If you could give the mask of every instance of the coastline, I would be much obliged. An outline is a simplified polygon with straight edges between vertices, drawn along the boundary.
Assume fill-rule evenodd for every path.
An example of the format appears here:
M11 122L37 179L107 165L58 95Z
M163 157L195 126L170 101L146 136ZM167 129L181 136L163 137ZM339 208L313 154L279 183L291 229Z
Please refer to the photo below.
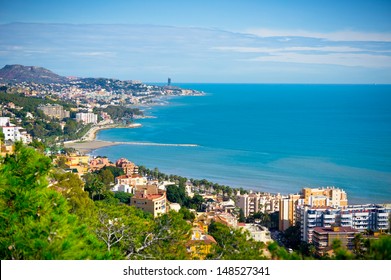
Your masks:
M106 124L94 126L80 139L64 142L64 147L69 148L73 148L81 153L86 154L91 153L93 150L105 147L117 145L121 144L120 142L96 140L97 133L101 130L117 128L138 128L142 126L142 125L138 123L134 123L127 126L120 125L116 124Z
M83 154L88 154L95 150L100 148L118 145L128 145L151 146L164 146L187 147L197 147L200 145L194 144L185 144L165 143L143 142L127 142L111 141L97 140L96 137L98 131L107 129L122 128L138 128L142 126L140 123L136 123L126 126L118 125L114 124L97 126L91 128L81 139L70 141L64 142L64 147L69 148L73 148Z

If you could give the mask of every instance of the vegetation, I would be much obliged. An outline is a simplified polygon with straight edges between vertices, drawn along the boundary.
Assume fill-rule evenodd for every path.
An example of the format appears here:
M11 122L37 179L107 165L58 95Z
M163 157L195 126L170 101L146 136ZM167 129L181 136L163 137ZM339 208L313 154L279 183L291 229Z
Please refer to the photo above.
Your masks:
M24 146L18 143L13 154L0 159L0 258L5 259L129 259L133 260L156 259L187 259L191 258L186 249L186 243L190 240L191 224L195 217L189 208L198 208L202 200L199 194L190 199L184 191L185 178L176 177L176 185L169 187L168 195L183 206L179 212L172 211L157 218L134 207L126 205L130 196L108 192L109 185L105 180L118 170L108 168L100 172L88 174L84 182L76 175L64 172L61 168L54 168L51 164L51 159L32 147ZM310 245L305 248L299 243L297 252L289 253L276 243L266 244L252 240L248 233L224 225L213 221L209 227L209 234L213 236L216 242L206 259L234 260L239 259L294 259L313 258L314 248ZM391 259L391 236L387 235L381 236L377 239L368 239L363 235L356 235L353 252L347 251L338 240L333 243L334 254L321 259ZM285 240L297 241L297 228L293 228L285 233ZM267 223L268 219L256 214L250 219L260 219ZM49 188L48 178L51 182Z
M130 108L123 106L114 106L110 105L103 109L100 108L95 110L96 113L105 112L110 115L113 120L118 121L122 121L129 122L133 121L133 117L136 115L141 116L143 116L143 112L138 108Z
M268 259L264 254L264 251L266 251L265 244L261 242L257 242L250 239L248 233L245 233L238 229L234 229L227 226L221 223L216 222L212 222L209 227L209 234L213 236L217 242L217 246L214 247L214 252L207 257L210 259L233 260L247 259L246 260Z
M51 166L50 159L39 154L34 149L17 145L15 154L6 157L0 167L0 230L1 234L0 241L0 259L92 259L109 258L108 254L99 254L100 245L95 237L85 225L81 224L76 216L70 213L70 208L65 197L53 190L47 188L48 184L46 178Z

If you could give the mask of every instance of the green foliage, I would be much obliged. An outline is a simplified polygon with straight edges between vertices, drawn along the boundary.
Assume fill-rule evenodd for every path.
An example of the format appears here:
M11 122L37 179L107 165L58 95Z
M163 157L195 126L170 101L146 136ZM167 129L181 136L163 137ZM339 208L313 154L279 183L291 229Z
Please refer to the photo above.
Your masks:
M84 185L78 175L71 173L63 173L57 172L52 175L57 182L55 185L51 186L51 188L61 193L66 199L70 208L70 213L76 214L80 220L84 220L88 218L92 218L94 215L94 205L93 201L89 198L88 193L84 191Z
M110 115L113 120L128 120L126 121L133 120L133 115L138 115L142 116L144 114L143 113L140 109L136 108L130 108L123 106L114 106L110 105L103 109L96 109L97 114L98 113L102 111L105 112Z
M299 249L301 242L301 237L300 226L298 223L297 225L289 227L283 234L284 241L285 245L286 246L295 250Z
M88 192L91 199L96 200L101 200L105 198L105 194L107 193L106 187L97 174L93 173L88 173L83 176L84 182L85 180L85 185L84 189Z
M130 200L133 195L133 194L128 193L124 192L117 192L114 194L114 198L118 199L120 202L128 205L130 204Z
M187 202L186 206L191 209L196 209L194 210L201 211L202 209L202 205L205 201L203 197L201 195L197 194L195 194L191 199L187 200Z
M110 190L111 185L115 184L114 183L114 176L112 172L108 169L102 169L97 172L98 180L100 180L104 185L107 191Z
M189 233L191 226L184 220L182 215L173 211L155 219L151 215L133 207L121 204L111 203L104 201L95 202L97 207L98 217L94 225L95 231L99 239L106 244L107 251L121 259L156 259L160 260L167 259L187 259L185 244L189 237Z
M33 139L33 141L28 145L32 147L33 147L38 150L38 151L42 153L46 148L45 144L35 139Z
M366 259L377 260L391 260L391 236L389 235L383 235L385 236L380 236L378 240L370 240L368 249L367 250L365 255Z
M122 168L113 166L105 166L100 170L109 170L112 174L114 177L114 178L119 176L124 175L124 172Z
M214 237L218 244L215 248L214 252L207 257L211 259L236 260L244 259L246 260L267 259L263 253L265 249L265 245L261 242L257 242L250 239L248 233L243 232L238 229L231 228L223 224L215 222L212 222L209 227L209 233Z
M186 195L185 188L174 185L171 185L166 187L166 191L167 199L171 202L175 203L179 203L182 207L183 206L187 205L189 197Z
M180 208L179 212L183 217L183 219L189 221L193 222L195 218L195 214L185 207L181 207L181 210Z
M246 220L243 209L240 208L239 213L239 218L238 222L242 223L246 222Z
M50 159L40 154L33 149L17 144L15 154L6 157L0 168L0 259L66 259L107 258L109 255L99 255L99 245L94 236L89 233L86 227L79 223L76 216L69 214L69 207L65 198L57 192L47 188L47 183L46 179L51 165Z
M296 260L300 259L300 256L295 253L290 253L285 250L285 248L279 246L276 242L273 242L268 245L268 249L271 255L272 259L287 260Z

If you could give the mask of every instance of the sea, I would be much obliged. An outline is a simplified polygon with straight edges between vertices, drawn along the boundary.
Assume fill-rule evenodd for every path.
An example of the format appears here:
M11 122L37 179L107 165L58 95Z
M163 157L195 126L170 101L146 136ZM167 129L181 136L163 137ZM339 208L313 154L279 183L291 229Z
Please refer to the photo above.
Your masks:
M114 129L99 131L97 139L111 141L147 142L152 145L122 145L107 147L93 151L94 155L106 156L113 161L123 157L152 169L156 167L162 172L197 179L203 179L233 187L239 187L255 191L286 194L297 193L304 187L323 187L332 186L346 190L350 204L383 203L391 203L391 85L324 85L302 84L176 84L181 87L198 90L205 92L205 96L181 96L162 99L163 105L144 108L146 115L156 117L137 120L143 127L135 129ZM195 144L195 146L157 146L152 143L171 144Z

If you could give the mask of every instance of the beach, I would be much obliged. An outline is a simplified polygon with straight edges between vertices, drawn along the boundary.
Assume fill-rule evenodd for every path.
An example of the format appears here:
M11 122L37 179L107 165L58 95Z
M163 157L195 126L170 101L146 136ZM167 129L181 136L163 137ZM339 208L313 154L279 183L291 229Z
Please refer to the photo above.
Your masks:
M69 148L73 148L80 152L80 153L87 154L91 153L94 150L110 146L121 145L127 145L150 146L162 146L185 147L197 147L197 144L184 144L166 143L144 142L115 141L96 140L96 136L98 131L107 129L122 128L138 128L142 126L141 124L136 123L126 126L121 126L113 124L109 124L97 126L92 127L81 139L70 141L64 142L64 147Z
M138 128L142 126L142 125L138 123L134 123L127 126L120 125L114 124L103 124L92 127L81 139L70 141L64 142L64 147L69 148L73 148L82 153L87 154L92 152L93 150L105 147L117 145L121 144L120 142L96 140L96 136L98 131L107 129L120 128Z

